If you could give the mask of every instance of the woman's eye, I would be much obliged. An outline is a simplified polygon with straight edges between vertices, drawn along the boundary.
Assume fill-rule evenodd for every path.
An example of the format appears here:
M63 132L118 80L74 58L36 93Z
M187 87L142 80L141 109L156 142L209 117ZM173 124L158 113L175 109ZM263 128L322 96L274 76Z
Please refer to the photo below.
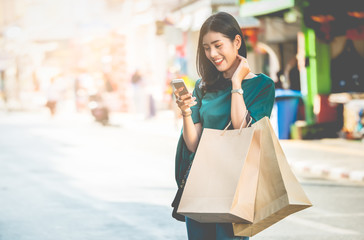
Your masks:
M205 51L208 51L210 49L208 48L204 48Z
M216 45L216 48L219 48L223 45Z

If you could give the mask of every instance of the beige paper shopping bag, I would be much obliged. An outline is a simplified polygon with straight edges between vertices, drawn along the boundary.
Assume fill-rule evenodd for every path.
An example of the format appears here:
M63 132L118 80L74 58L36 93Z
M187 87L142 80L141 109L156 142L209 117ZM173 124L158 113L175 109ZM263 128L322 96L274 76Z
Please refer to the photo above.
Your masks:
M238 130L226 130L204 129L180 202L177 212L188 217L200 222L230 222L251 223L254 218L254 206L258 180L260 152L260 135L255 126L249 128L245 128Z
M254 218L252 224L233 223L234 234L238 236L252 236L258 233L289 215L296 212L304 209L312 205L290 168L283 151L273 130L268 118L264 118L254 124L256 128L260 130L260 167L255 202Z

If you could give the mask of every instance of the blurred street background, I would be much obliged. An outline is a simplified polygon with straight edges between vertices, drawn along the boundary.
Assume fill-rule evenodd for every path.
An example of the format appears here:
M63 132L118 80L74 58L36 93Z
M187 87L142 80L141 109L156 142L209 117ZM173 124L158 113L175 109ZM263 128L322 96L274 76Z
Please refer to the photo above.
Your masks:
M257 235L252 239L364 239L364 87L364 5L357 0L96 0L0 0L0 240L47 239L131 239L187 239L185 225L171 218L171 205L176 189L174 178L174 156L182 124L181 116L174 102L170 82L173 78L183 78L191 91L198 77L195 64L199 29L204 20L214 12L225 11L235 16L243 31L248 48L248 61L254 73L263 72L274 80L276 87L276 98L271 121L292 168L314 206L306 210L290 216Z

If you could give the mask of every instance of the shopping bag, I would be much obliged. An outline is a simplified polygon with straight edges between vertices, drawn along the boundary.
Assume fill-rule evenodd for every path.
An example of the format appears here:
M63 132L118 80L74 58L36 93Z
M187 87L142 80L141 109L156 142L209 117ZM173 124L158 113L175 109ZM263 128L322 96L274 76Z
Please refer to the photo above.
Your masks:
M311 203L305 194L301 186L292 172L277 138L270 123L268 118L264 118L254 124L256 128L260 130L260 167L255 201L254 218L252 223L248 224L234 223L233 225L234 235L239 236L253 236L258 233L289 215L296 212L312 206Z
M223 130L210 129L204 128L195 156L180 202L177 212L183 215L200 222L211 222L216 223L229 222L252 223L254 219L255 200L257 188L259 171L260 139L260 133L253 124L253 127L231 130L227 130L228 126Z

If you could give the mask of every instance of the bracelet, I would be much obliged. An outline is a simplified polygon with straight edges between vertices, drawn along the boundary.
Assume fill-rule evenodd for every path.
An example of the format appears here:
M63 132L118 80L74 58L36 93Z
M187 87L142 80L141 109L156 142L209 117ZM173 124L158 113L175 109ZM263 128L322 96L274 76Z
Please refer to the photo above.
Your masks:
M187 117L192 115L192 111L193 110L189 111L186 113L185 114L182 110L182 115L183 117Z

